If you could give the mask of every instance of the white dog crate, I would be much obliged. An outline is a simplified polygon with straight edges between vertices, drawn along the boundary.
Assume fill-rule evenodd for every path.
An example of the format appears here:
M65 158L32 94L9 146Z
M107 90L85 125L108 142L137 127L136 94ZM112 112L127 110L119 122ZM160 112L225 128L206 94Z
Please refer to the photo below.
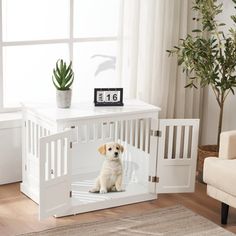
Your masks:
M78 104L69 109L58 109L52 106L24 106L23 153L23 181L21 185L21 191L39 204L40 219L50 216L63 216L149 200L156 199L158 192L184 192L193 191L196 165L196 155L198 135L198 120L158 120L159 108L139 101L126 101L124 107L95 107L91 104ZM98 149L100 145L112 141L120 143L124 146L124 152L122 156L123 170L124 174L123 179L123 192L115 192L104 194L89 193L101 168L104 157L99 154Z

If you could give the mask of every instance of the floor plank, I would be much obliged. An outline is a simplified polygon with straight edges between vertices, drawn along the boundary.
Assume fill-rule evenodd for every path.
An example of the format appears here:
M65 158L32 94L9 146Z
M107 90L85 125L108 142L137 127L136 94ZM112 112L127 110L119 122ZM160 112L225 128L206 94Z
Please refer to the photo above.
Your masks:
M38 221L38 206L31 200L20 192L19 183L13 183L15 184L4 185L0 186L0 236L10 236L28 232L36 231L64 225L82 222L89 222L111 218L124 217L122 216L132 215L157 208L167 207L172 205L181 204L199 214L218 224L220 223L220 203L206 195L206 186L199 183L196 184L196 189L194 193L174 194L163 194L159 195L157 200L120 207L93 212L81 214L74 216L59 218L52 217L46 220ZM228 224L225 228L230 231L236 233L236 209L230 208Z

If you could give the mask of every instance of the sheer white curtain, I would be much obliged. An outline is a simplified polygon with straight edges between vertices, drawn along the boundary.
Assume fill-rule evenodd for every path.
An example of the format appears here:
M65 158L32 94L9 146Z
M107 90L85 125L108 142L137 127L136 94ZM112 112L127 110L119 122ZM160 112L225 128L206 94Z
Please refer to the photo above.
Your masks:
M161 117L166 118L186 118L199 117L202 99L202 91L199 89L184 89L186 83L185 76L177 65L177 57L168 57L167 49L171 49L174 45L178 45L178 39L184 37L194 28L192 19L191 0L123 0L123 9L120 32L121 37L120 54L118 62L118 70L120 73L121 84L124 88L125 96L131 98L137 98L161 107L162 108Z

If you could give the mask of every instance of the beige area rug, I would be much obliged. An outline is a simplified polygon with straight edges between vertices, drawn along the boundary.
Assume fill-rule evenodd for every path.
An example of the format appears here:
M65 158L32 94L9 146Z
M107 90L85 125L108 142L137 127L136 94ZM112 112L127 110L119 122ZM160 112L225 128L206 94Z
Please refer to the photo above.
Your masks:
M163 236L180 236L187 235L202 236L206 235L208 236L235 235L228 231L227 231L203 217L180 205L164 208L162 208L136 216L121 218L123 219L115 219L90 223L75 224L51 229L39 232L24 234L24 236L75 236L79 235L84 236L114 236L118 235L139 236L147 235L154 236L152 235Z

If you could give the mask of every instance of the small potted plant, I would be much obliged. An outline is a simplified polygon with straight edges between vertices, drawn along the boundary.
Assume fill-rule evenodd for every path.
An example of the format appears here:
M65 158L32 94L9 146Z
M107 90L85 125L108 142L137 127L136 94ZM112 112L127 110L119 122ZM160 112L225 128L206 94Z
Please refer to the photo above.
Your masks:
M222 130L223 112L226 99L230 93L235 94L234 90L236 86L236 30L235 26L236 22L236 15L229 16L235 25L227 30L229 31L227 32L221 28L225 26L225 24L218 21L217 17L223 10L223 3L220 3L216 0L194 0L193 9L196 13L197 17L192 19L199 22L199 27L193 30L193 35L188 34L185 39L180 39L180 43L171 50L166 50L171 55L177 55L178 59L178 65L181 65L188 78L189 83L185 87L193 87L197 88L198 83L202 87L208 86L213 90L219 109L217 140L216 145L205 145L199 147L198 167L199 179L201 182L204 158L210 156L217 156L219 147L220 138L220 134ZM236 5L236 0L231 1Z
M65 62L61 59L60 59L56 62L56 66L53 70L53 74L52 79L53 83L56 88L56 99L58 108L69 108L71 105L71 101L72 91L70 88L74 80L74 73L72 67L72 60L68 66L67 66L66 62Z

